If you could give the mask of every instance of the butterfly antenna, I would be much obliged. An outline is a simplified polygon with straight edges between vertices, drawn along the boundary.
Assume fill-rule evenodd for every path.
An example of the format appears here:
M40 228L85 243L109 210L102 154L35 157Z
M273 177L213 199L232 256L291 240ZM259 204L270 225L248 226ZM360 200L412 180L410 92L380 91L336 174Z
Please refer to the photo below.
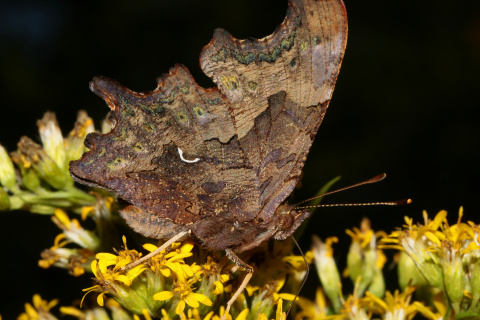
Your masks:
M360 186L373 183L379 182L385 179L386 175L387 174L383 173L374 177L359 183L358 183L342 188L322 194L302 201L296 204L295 207L299 205L324 196L332 194L346 190Z
M364 206L368 206L383 205L394 206L410 204L412 203L412 199L401 199L403 200L398 200L382 202L378 202L358 203L336 204L326 204L310 206L294 207L297 209L317 208L320 207L343 207Z
M310 268L307 261L305 256L298 243L292 235L291 237L293 241L297 247L300 253L304 260L306 267L306 273L302 282L293 300L288 309L286 314L286 318L287 318L298 296L304 285L305 284L309 274Z

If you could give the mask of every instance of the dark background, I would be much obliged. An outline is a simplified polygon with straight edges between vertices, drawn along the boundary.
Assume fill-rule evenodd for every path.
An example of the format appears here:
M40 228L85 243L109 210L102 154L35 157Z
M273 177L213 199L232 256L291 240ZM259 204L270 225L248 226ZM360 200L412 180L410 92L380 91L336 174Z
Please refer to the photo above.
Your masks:
M346 186L384 172L389 175L386 181L328 197L324 203L374 201L413 198L413 205L401 207L337 208L318 210L306 230L324 237L336 235L341 238L335 254L343 262L349 240L343 231L358 225L363 216L369 217L375 230L391 231L402 224L404 214L420 220L423 209L432 216L442 209L449 210L451 223L455 222L459 206L464 206L466 218L479 223L480 204L477 199L480 173L478 167L480 129L478 125L480 57L480 4L479 0L461 1L416 1L346 0L349 19L349 38L344 62L330 106L305 166L303 188L296 192L296 200L304 199L315 193L324 183L337 176L343 176L337 186ZM200 1L196 0L154 1L129 1L1 0L0 5L0 141L11 152L22 134L39 140L35 123L48 110L55 111L65 134L71 129L78 109L86 109L98 126L108 109L104 102L89 91L88 84L94 75L113 77L134 91L153 90L156 86L155 78L177 63L185 64L200 84L207 87L214 85L199 69L198 59L201 48L210 41L214 28L222 26L238 38L267 36L284 19L287 0ZM41 270L37 266L40 250L52 246L54 237L58 232L48 217L14 212L2 214L0 237L2 252L2 292L8 296L1 299L0 312L5 319L15 318L23 309L23 305L36 291L47 299L60 298L63 306L82 295L80 289L90 285L86 278L73 279L62 270ZM301 241L305 251L309 246L310 240L308 235Z

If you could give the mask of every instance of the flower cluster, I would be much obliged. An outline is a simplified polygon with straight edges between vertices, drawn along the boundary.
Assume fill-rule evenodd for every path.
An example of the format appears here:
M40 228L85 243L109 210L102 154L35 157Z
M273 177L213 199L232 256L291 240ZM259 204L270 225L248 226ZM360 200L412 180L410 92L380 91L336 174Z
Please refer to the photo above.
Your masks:
M97 296L98 305L104 305L105 294L111 296L126 309L138 314L146 311L149 315L166 319L177 317L188 318L189 313L211 319L221 316L225 310L224 306L232 294L232 289L241 282L242 272L235 272L236 266L232 265L226 257L216 253L207 254L205 250L195 247L191 239L180 243L174 243L165 250L133 268L128 268L129 264L139 259L143 255L136 250L128 249L124 236L124 247L116 254L98 253L90 268L94 274L97 285L86 289L87 293L94 291L101 293ZM263 259L257 268L252 281L245 292L240 295L227 316L239 319L257 319L258 315L269 317L272 313L275 305L281 304L283 300L293 300L293 294L278 292L285 287L289 287L296 282L293 276L297 271L304 274L304 266L298 268L295 263L301 257L281 255L290 244L279 242L268 251L257 252L258 256L268 257ZM147 242L142 248L152 253L158 247ZM286 278L291 279L286 285ZM253 255L250 262L256 259ZM268 262L268 266L262 262Z
M38 144L28 137L22 137L18 143L18 149L9 155L4 147L0 145L0 210L25 210L33 213L52 214L56 208L62 208L77 211L83 206L94 204L96 198L75 187L73 181L68 172L68 164L71 160L78 159L85 150L83 143L86 134L94 130L92 121L85 112L80 111L73 130L64 138L53 113L47 112L42 119L37 122L40 136L43 146Z
M61 232L55 239L52 247L43 251L38 263L41 268L57 267L66 269L71 275L89 280L93 275L95 284L87 288L83 300L59 308L59 313L80 319L119 320L161 319L250 320L286 320L284 309L289 309L305 278L309 264L314 263L321 285L317 290L313 301L304 297L298 297L289 316L294 319L337 320L362 320L367 319L410 320L418 314L431 320L480 318L480 255L479 226L472 222L462 223L463 212L461 208L456 224L449 225L446 211L440 211L432 221L424 212L424 222L415 224L406 216L406 225L389 235L384 232L373 232L367 219L363 220L360 227L345 231L352 240L346 259L346 266L343 276L352 282L353 292L344 295L341 274L334 259L333 246L339 240L335 236L324 240L314 237L312 250L307 252L304 257L292 254L292 240L277 241L266 244L241 256L254 270L252 279L233 304L227 315L225 307L247 274L220 252L209 252L195 245L192 239L172 243L161 252L145 260L139 261L145 252L157 252L158 247L137 235L127 234L136 249L143 242L143 250L127 248L127 237L122 237L124 247L118 251L110 249L120 246L118 205L109 194L96 190L84 191L76 187L68 173L68 162L79 157L84 151L83 140L88 132L94 131L92 121L84 112L80 112L74 128L66 138L62 136L54 115L48 112L38 124L42 146L25 136L19 141L18 150L9 154L0 145L0 210L24 209L34 213L49 214ZM25 312L19 316L18 320L57 319L54 310L59 301L45 301L36 293L32 303L25 303ZM383 271L386 262L385 247L401 251L396 256L400 290L387 291ZM81 225L90 223L87 219L93 220L96 229L90 231ZM337 180L333 180L320 192L324 192Z
M336 237L327 238L324 243L317 237L313 236L313 248L314 260L322 287L317 289L315 302L302 297L297 301L301 310L296 314L295 319L334 320L365 320L373 318L403 320L411 319L419 313L428 319L441 320L445 305L441 301L435 305L437 312L418 301L412 301L412 294L417 288L407 285L402 292L397 290L393 293L385 290L385 284L382 269L387 259L377 244L377 238L386 237L386 233L371 230L369 220L363 219L360 229L346 230L347 234L353 239L347 256L347 267L343 275L350 278L354 285L354 290L345 300L342 290L341 278L336 263L333 258L333 244L339 241Z
M445 300L454 315L461 315L480 316L480 244L478 239L480 226L470 221L466 223L462 222L463 208L460 208L458 219L455 225L448 224L446 211L440 211L433 220L429 219L426 212L424 212L424 224L414 224L411 218L405 217L406 224L401 229L390 234L388 238L383 239L385 246L402 250L411 258L416 267L428 284L443 292Z

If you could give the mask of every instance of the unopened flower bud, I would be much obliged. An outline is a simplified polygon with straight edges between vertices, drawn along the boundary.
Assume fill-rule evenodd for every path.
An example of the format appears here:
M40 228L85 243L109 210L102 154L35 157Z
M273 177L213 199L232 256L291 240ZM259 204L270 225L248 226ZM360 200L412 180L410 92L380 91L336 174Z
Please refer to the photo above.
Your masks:
M84 141L87 134L94 131L93 120L89 117L85 111L79 111L77 117L77 121L75 122L74 129L70 132L68 136L65 140L66 158L67 165L70 161L79 159L85 150Z
M8 193L2 188L0 186L0 211L4 211L9 209L10 207L10 201Z
M332 303L333 309L337 312L339 312L341 305L340 300L341 294L340 289L341 279L335 262L333 258L333 251L332 244L338 242L338 238L334 237L327 238L324 244L317 236L312 236L313 244L312 250L314 254L317 273L322 284L325 293Z
M46 112L41 120L37 120L37 124L45 153L50 157L59 168L63 170L66 166L65 155L65 149L64 145L63 136L60 129L54 113L50 112Z
M0 184L6 188L10 190L14 189L16 186L16 181L15 170L12 161L9 156L5 149L0 144Z
M25 157L18 152L12 152L11 157L12 161L19 167L22 177L22 183L25 188L33 192L34 192L39 188L40 184L40 179L35 171L32 167L30 162L26 161Z
M60 189L66 185L66 176L60 168L45 152L42 147L34 142L29 137L23 136L18 144L18 146L20 155L25 167L31 166L42 180L43 180L56 189Z

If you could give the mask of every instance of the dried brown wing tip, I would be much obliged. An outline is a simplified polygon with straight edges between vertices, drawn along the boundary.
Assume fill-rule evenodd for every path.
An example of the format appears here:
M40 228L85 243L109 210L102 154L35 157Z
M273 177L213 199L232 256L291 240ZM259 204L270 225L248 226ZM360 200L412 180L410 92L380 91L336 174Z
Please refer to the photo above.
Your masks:
M100 97L106 101L111 110L115 110L116 105L115 104L116 99L119 91L123 89L121 85L116 81L106 77L98 76L93 78L93 79L90 83L90 90Z

